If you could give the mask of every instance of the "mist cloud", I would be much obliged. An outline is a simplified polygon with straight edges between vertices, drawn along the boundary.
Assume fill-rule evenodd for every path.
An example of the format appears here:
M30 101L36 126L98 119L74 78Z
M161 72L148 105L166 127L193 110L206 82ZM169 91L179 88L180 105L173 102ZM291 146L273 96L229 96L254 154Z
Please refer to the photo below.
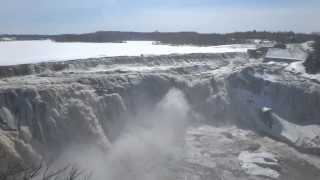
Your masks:
M59 159L57 163L61 166L64 164L75 163L79 168L91 171L94 175L93 179L100 180L113 180L117 179L126 180L165 180L175 179L175 173L168 168L175 165L176 160L180 158L177 152L181 151L184 144L184 137L185 131L189 122L189 116L190 110L189 105L183 93L176 89L171 89L163 98L151 111L143 110L136 116L129 120L135 122L129 123L126 129L122 134L112 145L110 151L104 153L102 150L90 145L75 145L67 149Z

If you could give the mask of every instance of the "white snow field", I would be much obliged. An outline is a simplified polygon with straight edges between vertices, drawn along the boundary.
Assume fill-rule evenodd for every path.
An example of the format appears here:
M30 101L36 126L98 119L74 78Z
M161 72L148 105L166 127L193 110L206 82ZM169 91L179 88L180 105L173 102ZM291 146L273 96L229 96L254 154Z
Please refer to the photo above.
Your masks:
M0 65L9 65L41 62L48 61L59 61L77 59L81 59L102 57L123 56L157 55L176 54L201 53L214 53L237 52L245 52L249 49L255 48L254 45L234 45L212 46L207 47L191 46L183 45L185 46L157 45L150 41L129 41L125 43L81 43L77 42L67 43L61 43L48 40L36 40L34 41L6 41L0 42Z

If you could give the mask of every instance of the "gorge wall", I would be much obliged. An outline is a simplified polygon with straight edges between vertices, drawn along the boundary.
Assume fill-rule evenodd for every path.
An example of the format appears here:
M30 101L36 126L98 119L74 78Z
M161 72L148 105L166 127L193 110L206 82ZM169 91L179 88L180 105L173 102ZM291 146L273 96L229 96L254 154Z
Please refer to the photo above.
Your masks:
M282 65L272 65L263 63L258 59L249 59L245 53L228 53L224 54L202 54L105 58L0 67L0 144L1 172L13 166L30 164L44 158L48 161L52 161L73 145L93 146L104 152L110 151L115 157L119 151L115 151L112 147L123 148L132 148L124 145L116 145L133 139L122 138L129 127L136 126L143 121L143 126L149 121L154 122L146 126L156 127L154 131L160 134L169 136L171 132L177 133L178 126L173 123L178 119L187 119L188 124L208 123L216 126L237 125L241 127L264 133L281 140L305 152L319 153L320 142L318 138L320 134L317 130L319 123L320 112L318 108L320 104L320 93L319 82L305 78L284 69ZM269 116L275 128L269 127L263 115L263 108L272 108L273 116ZM315 129L315 133L310 135L303 132L303 128ZM156 145L166 146L161 139ZM148 131L141 131L147 134L141 137L149 137ZM163 102L168 102L168 106L163 106ZM290 123L284 126L281 121ZM185 123L178 122L179 126ZM158 128L163 126L171 128ZM169 110L174 108L175 112Z

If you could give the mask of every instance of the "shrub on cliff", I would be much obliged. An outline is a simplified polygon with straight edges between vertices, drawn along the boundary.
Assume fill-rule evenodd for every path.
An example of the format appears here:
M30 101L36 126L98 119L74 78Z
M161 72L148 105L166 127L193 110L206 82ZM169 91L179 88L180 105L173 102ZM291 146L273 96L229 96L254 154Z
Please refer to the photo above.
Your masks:
M1 172L0 175L0 180L89 180L91 176L91 175L86 173L78 168L74 166L66 166L60 169L57 169L53 170L41 162L39 166L24 168L19 166L13 167L12 167L5 172Z

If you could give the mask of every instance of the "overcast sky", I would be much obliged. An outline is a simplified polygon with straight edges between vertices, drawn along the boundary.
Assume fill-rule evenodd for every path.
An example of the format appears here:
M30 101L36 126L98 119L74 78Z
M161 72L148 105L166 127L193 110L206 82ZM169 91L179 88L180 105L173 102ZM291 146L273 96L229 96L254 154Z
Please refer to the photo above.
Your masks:
M1 5L0 18L0 33L32 33L45 34L76 33L91 32L99 30L142 31L187 31L210 32L228 32L254 30L286 31L291 30L297 32L309 32L320 31L320 0L138 0L48 0L0 0Z

